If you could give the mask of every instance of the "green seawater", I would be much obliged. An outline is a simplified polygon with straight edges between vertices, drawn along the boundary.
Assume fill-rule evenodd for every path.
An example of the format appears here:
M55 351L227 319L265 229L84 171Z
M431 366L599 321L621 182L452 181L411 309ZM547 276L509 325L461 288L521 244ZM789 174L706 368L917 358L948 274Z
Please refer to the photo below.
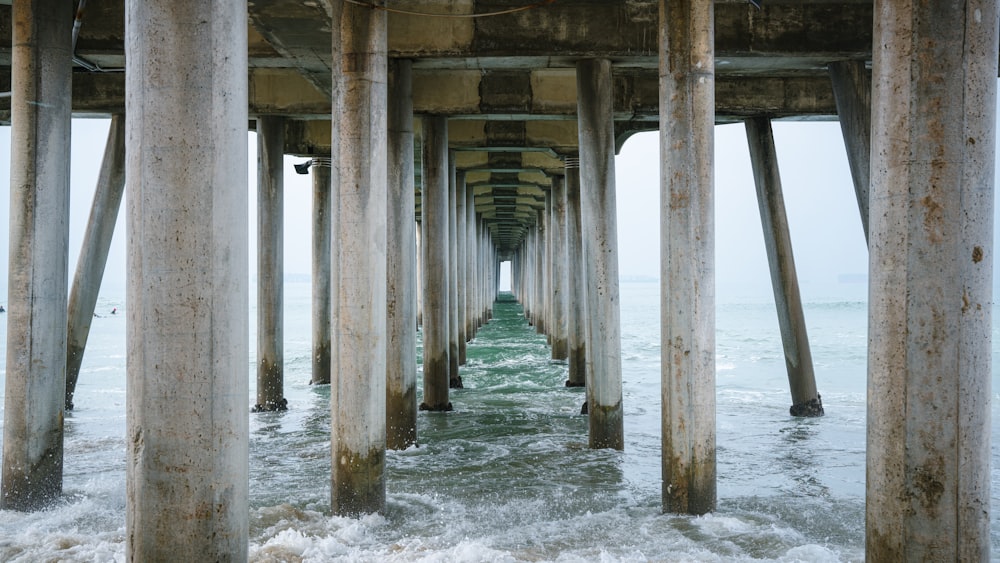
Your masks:
M417 447L387 454L387 507L385 513L356 519L330 516L330 445L329 386L310 386L310 285L292 282L285 287L285 393L290 405L287 412L250 414L254 402L255 352L248 356L250 445L250 552L252 561L863 561L864 554L865 391L867 308L863 302L806 303L806 313L818 383L828 415L815 420L788 417L789 395L773 303L722 303L717 308L716 352L718 509L699 517L661 514L659 284L621 284L623 399L626 443L623 452L587 448L587 420L579 414L584 390L565 387L567 365L551 359L545 337L526 324L520 305L505 295L493 307L493 318L468 346L468 362L461 371L465 389L451 391L452 413L419 413ZM119 315L95 317L74 411L67 414L64 500L55 508L31 515L0 510L0 561L122 561L125 548L125 302L115 296L102 298L98 311L119 307ZM993 453L993 502L997 502L999 454ZM1000 537L998 519L993 516L992 538ZM994 435L1000 419L994 399Z

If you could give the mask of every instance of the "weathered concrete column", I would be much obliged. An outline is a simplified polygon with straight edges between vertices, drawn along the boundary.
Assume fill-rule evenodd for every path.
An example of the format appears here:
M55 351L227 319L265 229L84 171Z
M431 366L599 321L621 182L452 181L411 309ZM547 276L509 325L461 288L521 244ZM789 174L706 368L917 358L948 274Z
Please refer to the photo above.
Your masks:
M661 218L661 266L662 436L663 508L665 512L701 514L714 510L716 503L716 458L715 319L713 162L714 138L714 4L697 0L661 0L660 73Z
M331 261L332 217L331 202L332 196L331 163L329 158L314 158L311 164L313 201L312 218L312 254L311 258L312 290L312 367L310 385L329 384L331 376L331 321L332 317L331 298Z
M829 64L829 71L850 167L866 242L869 240L869 199L871 132L871 78L865 67L865 61L838 61Z
M455 164L455 154L452 150L449 155L448 190L448 266L449 274L448 281L449 305L448 309L449 321L448 339L449 343L449 387L455 389L463 387L461 377L459 373L459 330L458 255L457 190L458 176Z
M0 508L11 510L37 510L58 497L62 490L63 448L63 413L66 389L68 240L69 220L71 97L71 7L56 0L29 0L13 6L10 199L7 342L2 479L0 483Z
M332 511L338 515L355 515L382 511L385 505L386 391L386 329L387 129L387 27L385 11L335 1L332 12L333 46L333 75L336 92L333 109L333 159L337 159L339 176L332 198L333 219L332 280L335 295L332 300L331 397Z
M585 316L586 292L582 231L580 215L580 176L579 157L572 156L565 159L566 239L567 283L567 314L568 378L566 387L582 387L586 385L586 339Z
M568 356L567 346L566 303L566 266L567 262L566 249L566 211L565 182L563 176L554 176L552 180L551 197L552 204L551 239L551 291L552 315L550 331L552 336L552 344L551 357L555 360L566 360Z
M466 225L467 215L466 205L467 193L465 170L459 170L456 174L456 242L457 249L456 258L457 290L457 298L456 307L458 338L458 358L460 366L466 364L467 328L467 316L466 298L468 291L467 264L467 229Z
M777 159L770 119L766 117L749 118L745 123L764 237L792 400L790 411L791 416L822 416L824 412L820 396L817 390L805 320L803 313L781 185Z
M125 117L118 113L112 117L104 154L70 295L68 309L66 384L65 409L73 409L73 397L85 350L120 207L125 185Z
M475 337L477 329L475 302L478 285L476 262L477 238L474 187L466 185L466 264L465 268L466 282L465 302L466 314L466 338L470 343Z
M440 411L451 411L452 407L449 401L450 364L449 357L449 251L448 186L449 182L447 118L442 116L423 117L422 138L422 164L421 279L423 308L423 403L419 406L419 410Z
M538 212L532 238L532 263L531 278L532 284L531 313L532 321L537 334L544 334L544 320L542 311L544 307L544 247L545 227L541 212Z
M492 236L488 227L484 224L482 228L484 235L483 245L485 249L484 254L484 263L486 279L484 286L484 301L483 324L487 324L493 316L493 306L496 296L495 284L498 283L492 265L496 259L496 249L492 241Z
M524 316L529 325L532 325L530 309L533 289L531 273L534 262L534 256L532 252L532 239L535 231L528 226L525 236L521 251L523 266L522 281L521 279L523 297L520 300L523 307ZM484 271L489 267L485 262L482 267Z
M389 66L388 160L387 301L387 341L386 412L387 448L401 450L417 443L416 427L417 417L416 388L416 236L413 215L415 206L414 171L414 139L412 93L412 61L392 59Z
M997 2L907 3L878 0L875 4L873 83L869 328L866 530L866 558L870 561L986 561L990 559L990 414L992 277L998 27Z
M476 267L478 272L477 277L478 286L477 291L477 324L480 328L488 322L486 315L486 291L487 277L484 265L487 259L487 255L485 243L485 234L488 228L484 220L480 217L477 227L477 260Z
M590 443L591 448L606 448L623 449L620 323L614 157L615 153L611 64L608 59L578 61L577 65L578 121L580 152L581 217L586 271L586 316L588 340L587 401L589 411Z
M133 561L183 560L246 561L248 546L248 418L247 414L249 338L248 291L247 28L246 7L236 2L126 2L126 64L128 245L128 338L126 559Z
M543 280L542 287L543 307L542 311L543 321L543 330L547 337L547 342L551 347L552 337L552 329L551 325L552 313L552 230L552 205L551 190L545 190L545 206L543 210L545 228L543 242L544 248L542 256L543 262Z
M534 314L532 310L533 304L535 300L535 271L536 267L535 254L537 230L529 227L527 234L525 249L525 314L528 320L529 325L533 326L534 322ZM483 269L487 270L491 267L488 260Z
M422 288L422 263L423 247L421 239L422 225L418 219L415 223L416 247L416 287L417 295L416 300L417 322L417 327L422 327L423 323L422 316L423 309L422 305L423 301L422 297L423 293Z
M251 411L256 412L286 410L287 404L283 392L283 218L284 214L283 195L283 151L285 143L284 119L273 116L262 116L257 118L257 373L257 401Z

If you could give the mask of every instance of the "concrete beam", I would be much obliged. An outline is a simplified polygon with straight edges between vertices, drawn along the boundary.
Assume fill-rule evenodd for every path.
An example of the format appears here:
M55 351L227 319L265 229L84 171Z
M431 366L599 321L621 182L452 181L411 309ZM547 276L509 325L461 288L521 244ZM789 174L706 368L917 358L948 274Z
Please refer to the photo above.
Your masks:
M497 119L520 121L556 119L571 120L576 118L576 76L572 69L542 69L499 72L474 70L426 69L414 72L414 111L419 114L438 114L460 119ZM836 119L837 111L829 78L826 74L784 76L721 75L716 84L716 113L718 122L734 122L746 117L765 114L777 118ZM249 115L273 115L296 119L329 120L330 98L294 68L264 68L248 69ZM655 129L658 112L658 76L654 70L616 67L613 76L614 115L616 122L637 123L638 130ZM77 73L73 85L73 112L79 114L109 115L124 112L124 73ZM9 121L9 99L0 99L0 122ZM0 70L0 90L9 89L9 76ZM526 86L522 91L510 90L511 83Z

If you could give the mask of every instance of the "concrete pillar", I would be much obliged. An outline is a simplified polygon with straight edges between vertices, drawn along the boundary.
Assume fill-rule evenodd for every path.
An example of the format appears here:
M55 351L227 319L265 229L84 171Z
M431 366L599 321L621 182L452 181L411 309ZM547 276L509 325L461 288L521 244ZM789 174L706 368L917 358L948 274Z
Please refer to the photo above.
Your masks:
M467 229L466 225L467 213L466 207L467 191L465 173L462 169L456 172L456 243L457 247L456 262L457 286L457 299L456 306L458 337L458 358L460 366L466 364L467 326L467 318L466 297L468 290L467 266L466 253Z
M240 3L192 1L188 2L127 2L125 6L127 128L128 280L127 371L126 559L130 561L244 561L248 550L248 418L247 414L249 338L248 289L247 29L246 9Z
M660 73L661 220L661 264L662 436L663 508L665 512L701 514L714 510L716 503L716 453L714 241L713 161L714 139L714 4L695 0L661 0Z
M582 231L580 216L580 176L579 157L566 157L565 166L566 232L567 292L567 332L568 374L567 387L582 387L586 385L586 351L585 306L586 294Z
M284 119L273 116L262 116L257 118L257 346L257 400L251 412L259 412L285 410L288 404L283 395L283 217L283 151L285 143Z
M543 210L545 228L543 241L544 249L542 257L543 261L543 285L542 294L544 306L542 310L543 322L543 330L547 337L547 342L551 347L552 337L552 329L551 324L552 310L552 205L551 190L545 190L545 206Z
M70 176L71 46L72 10L63 2L52 0L27 0L14 5L11 83L11 150L7 342L2 475L0 482L0 510L37 510L58 497L62 490L63 446L63 412L66 395L68 227Z
M588 330L587 400L589 412L591 448L623 449L620 322L614 157L615 153L611 64L608 59L582 60L577 63L578 119L580 154L581 215L586 273L586 311Z
M531 307L531 317L532 325L536 328L536 333L540 332L541 316L539 311L541 307L541 246L540 239L543 233L541 224L536 221L535 228L532 230L530 255L531 255L530 277L531 289L530 297ZM492 269L492 263L488 266Z
M417 326L421 328L423 324L422 315L422 275L422 246L421 237L422 225L418 219L415 223L416 253L416 290Z
M534 229L532 230L530 242L531 246L530 253L531 257L530 278L531 287L530 302L531 322L535 329L537 334L542 332L542 321L540 312L542 299L542 244L540 239L544 236L544 228L539 217L536 217L536 221Z
M484 286L484 295L485 307L483 317L483 324L487 323L492 319L493 313L492 307L496 297L495 284L497 282L491 265L496 261L496 249L492 241L492 237L487 226L483 226L485 252L484 261L487 282Z
M332 190L330 158L314 158L311 165L313 198L312 221L312 258L311 262L312 284L312 367L310 385L330 384L331 372L331 324L332 314L331 301L332 213L331 206Z
M487 291L486 287L488 282L487 272L485 270L485 264L488 259L486 236L488 228L484 220L481 217L478 227L478 237L477 267L479 274L479 286L477 294L477 324L481 327L488 323L486 297Z
M524 308L524 313L527 321L528 315L526 304L529 299L529 281L530 259L529 246L531 234L529 229L525 234L524 238L518 250L519 269L518 282L519 287L518 292L518 300ZM485 276L485 263L480 266L484 271Z
M104 154L91 209L69 299L68 314L66 384L65 409L73 409L73 397L85 350L120 207L125 185L125 117L118 113L112 117Z
M791 416L822 416L824 412L820 396L817 389L794 261L770 119L765 116L746 120L746 128L765 243L792 399Z
M870 561L986 561L990 559L990 443L991 333L998 28L998 9L996 0L943 3L879 2L875 3L872 136L867 457L866 558Z
M448 284L447 289L449 296L448 304L449 328L448 332L449 348L449 386L454 389L462 388L462 381L459 372L459 317L458 313L459 305L458 282L458 255L457 190L458 176L455 164L455 154L452 150L449 155L448 190Z
M474 188L466 185L466 261L465 270L467 291L465 303L466 311L466 338L470 343L475 337L477 328L475 302L476 304L476 293L478 286L476 262L476 253L477 245Z
M871 125L871 77L865 67L865 61L838 61L829 64L829 71L850 167L866 242L869 238L869 204Z
M567 262L566 249L566 194L564 176L554 176L552 180L552 207L553 211L551 225L552 240L551 253L552 258L551 277L551 291L552 313L551 326L552 344L551 357L555 360L564 360L568 359L566 313L567 306L566 297L566 266Z
M499 251L491 242L492 265L493 264L492 272L491 293L492 297L490 300L491 304L496 301L499 294L499 274L500 270ZM489 313L492 318L492 307Z
M388 159L387 300L387 342L386 412L387 448L401 450L417 443L416 423L417 413L416 390L416 236L413 215L415 204L414 173L414 142L412 96L412 61L392 59L389 68Z
M521 300L524 316L529 325L532 325L531 313L530 311L533 292L533 283L531 273L534 265L533 244L534 229L528 226L525 236L524 242L522 246L523 272L522 276L523 296ZM485 262L482 269L486 270L488 266Z
M333 78L338 92L333 101L333 159L337 159L339 176L332 198L333 219L332 282L337 294L332 300L331 397L332 511L338 515L355 515L383 511L385 504L386 392L386 334L387 140L387 29L386 12L340 2L333 3Z
M422 164L421 279L423 307L423 403L419 406L419 410L440 411L450 411L452 407L449 401L450 364L449 357L449 301L448 186L449 182L447 117L432 116L423 118L422 137Z

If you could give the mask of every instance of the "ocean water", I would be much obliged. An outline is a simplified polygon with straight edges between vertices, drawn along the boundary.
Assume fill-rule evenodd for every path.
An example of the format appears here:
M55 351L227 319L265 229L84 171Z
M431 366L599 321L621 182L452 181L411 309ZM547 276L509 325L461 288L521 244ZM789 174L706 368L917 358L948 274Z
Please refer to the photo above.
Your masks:
M774 306L768 303L719 304L717 312L718 511L701 517L665 515L660 512L659 284L630 282L621 286L622 347L626 446L624 452L589 450L585 417L578 415L584 391L565 388L566 364L550 361L545 338L526 325L520 306L506 297L494 306L494 318L468 347L468 363L462 374L466 388L452 393L455 413L420 413L418 433L421 446L387 454L388 505L384 514L354 519L329 516L329 388L310 385L310 296L308 283L289 283L285 290L285 349L287 412L252 414L254 358L248 358L250 425L250 560L259 562L298 561L782 561L860 561L864 559L866 305L862 302L812 302L805 307L818 383L827 415L818 419L794 419L787 414L790 401ZM0 511L0 561L124 561L125 494L125 316L102 314L94 323L75 401L77 407L66 416L64 498L53 508L35 513ZM97 311L124 310L124 300L102 297ZM998 501L998 455L994 447L992 500ZM1000 526L994 510L992 536L996 558ZM994 377L993 433L997 434L997 381ZM0 343L5 341L6 319L0 315Z

